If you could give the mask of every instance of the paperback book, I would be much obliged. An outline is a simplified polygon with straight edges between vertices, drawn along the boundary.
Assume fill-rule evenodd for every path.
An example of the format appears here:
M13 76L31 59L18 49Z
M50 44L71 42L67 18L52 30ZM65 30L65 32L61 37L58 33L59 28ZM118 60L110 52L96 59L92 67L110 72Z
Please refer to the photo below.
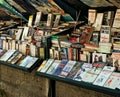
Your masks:
M60 77L64 77L65 78L71 70L76 63L76 61L69 60L68 62L59 75Z

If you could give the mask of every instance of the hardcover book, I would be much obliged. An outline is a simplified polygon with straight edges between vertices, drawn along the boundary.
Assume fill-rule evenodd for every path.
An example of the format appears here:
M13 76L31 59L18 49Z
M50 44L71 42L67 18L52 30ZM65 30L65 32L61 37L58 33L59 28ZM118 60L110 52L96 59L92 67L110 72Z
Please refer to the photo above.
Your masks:
M30 27L24 27L24 29L22 35L21 41L24 41L28 34L29 28Z
M82 68L79 68L78 72L76 74L73 78L73 80L80 81L82 80L84 76L87 72L88 70L92 68L92 64L88 63L82 63L84 64L80 67Z
M78 62L73 66L72 70L68 73L67 78L72 79L73 79L73 78L81 67L83 63L82 62Z
M115 67L108 66L104 66L103 70L101 72L96 79L93 84L96 85L103 86L108 79L109 77L115 69Z
M61 17L61 15L56 15L53 27L58 27Z
M64 77L65 78L71 70L76 63L76 61L69 60L68 62L63 69L59 75L60 77Z
M120 82L120 73L114 72L113 72L105 83L104 86L105 87L113 89L115 89L119 86Z
M48 14L47 22L46 26L51 27L52 27L53 23L53 16L54 18L53 14Z
M18 30L15 34L16 38L15 36L15 40L20 40L21 38L22 33L23 29L18 29Z
M41 72L45 73L52 64L53 64L54 60L55 59L48 59L48 60L44 66L40 71Z
M46 73L51 74L53 74L55 70L58 66L60 64L60 60L55 60L48 70L47 71Z

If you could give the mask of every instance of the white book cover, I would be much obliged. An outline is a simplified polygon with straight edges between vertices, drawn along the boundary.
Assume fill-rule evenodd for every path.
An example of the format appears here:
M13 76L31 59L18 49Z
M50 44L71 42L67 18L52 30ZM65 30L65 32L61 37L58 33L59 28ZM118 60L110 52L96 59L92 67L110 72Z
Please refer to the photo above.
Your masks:
M95 22L96 16L96 10L92 9L89 9L88 12L88 20L90 24L93 24Z
M2 45L2 49L5 50L6 50L6 40L4 38L3 40L2 43L3 41Z
M61 15L56 15L56 16L53 27L58 27L60 21Z
M94 24L92 25L95 27L95 31L100 31L103 19L103 13L97 13L96 19Z
M10 62L20 53L16 51L8 60L8 62Z
M69 60L67 64L65 66L62 71L59 75L61 77L66 77L73 67L76 63L76 61Z
M45 73L52 64L54 61L54 59L48 59L48 60L45 65L41 70L40 72L44 72Z
M51 74L53 74L56 69L60 63L60 60L55 60L48 70L47 71L46 73Z
M22 34L23 29L18 29L18 30L15 34L16 38L15 36L15 40L20 40L20 38Z
M31 27L32 25L33 19L33 15L30 15L29 18L28 23L28 27Z
M120 73L114 72L113 72L108 79L104 85L104 87L111 88L111 89L115 89L119 86L120 82Z
M48 14L47 21L47 22L46 26L51 27L53 23L53 14Z
M92 68L92 64L88 63L84 63L77 73L76 74L73 79L74 80L81 81L86 73L88 73L86 72Z
M118 28L120 28L120 9L117 9L113 23L113 27Z
M105 42L106 43L110 42L111 29L111 27L107 25L103 25L101 26L100 35L100 42Z
M35 64L35 63L38 59L38 58L30 56L25 67L28 68L33 67L31 66Z
M10 49L8 47L8 42L6 42L5 46L6 44L6 49L4 50L6 50Z
M93 84L96 85L103 86L110 76L115 69L115 67L107 66L106 65L96 79Z
M34 25L35 27L39 26L40 21L42 16L42 12L37 12Z
M24 29L22 35L21 41L24 41L28 34L29 28L30 27L24 27Z
M30 55L32 56L36 56L36 46L32 44L30 44Z
M16 50L8 50L0 59L2 61L7 61L8 59L9 58L14 54Z
M13 43L11 43L12 45L11 49L14 50L16 49L16 41L14 40L10 41Z

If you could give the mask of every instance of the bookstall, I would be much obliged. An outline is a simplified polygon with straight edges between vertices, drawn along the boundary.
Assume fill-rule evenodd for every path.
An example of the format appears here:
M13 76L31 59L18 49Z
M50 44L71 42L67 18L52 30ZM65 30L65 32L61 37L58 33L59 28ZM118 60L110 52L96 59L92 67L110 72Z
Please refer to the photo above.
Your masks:
M120 10L118 5L119 1L105 0L79 0L81 1L73 0L52 0L40 1L24 0L20 2L19 0L2 0L0 3L1 12L5 9L5 13L10 16L12 20L3 21L1 21L0 30L0 96L3 95L6 97L85 97L119 97L120 93L120 47L119 43L120 23Z

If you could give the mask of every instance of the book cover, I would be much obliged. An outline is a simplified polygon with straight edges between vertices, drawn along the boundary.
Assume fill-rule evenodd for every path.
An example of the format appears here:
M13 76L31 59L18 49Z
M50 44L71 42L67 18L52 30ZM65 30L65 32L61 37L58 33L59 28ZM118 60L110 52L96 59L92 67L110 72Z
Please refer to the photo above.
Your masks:
M114 72L113 72L105 83L104 86L105 87L113 89L115 89L119 86L120 82L120 73Z
M88 63L82 63L84 64L80 67L82 68L79 68L78 72L76 74L73 78L73 80L80 81L82 80L84 76L87 72L88 70L92 68L92 64Z
M53 16L54 18L53 14L48 14L47 21L47 22L46 26L51 27L52 27L53 23Z
M48 70L47 71L46 73L51 74L53 74L55 70L58 66L60 64L60 60L55 60Z
M61 15L57 14L59 15L56 15L53 27L58 27L61 17Z
M112 53L113 64L114 68L115 66L117 70L120 71L120 53L119 52L117 53Z
M19 53L17 50L7 61L7 62L11 62Z
M28 23L28 27L31 27L32 25L33 19L33 15L30 15L29 18Z
M9 63L14 64L15 64L20 60L21 60L22 55L23 57L22 53L18 53L20 54L16 54L18 55Z
M18 29L18 30L15 34L15 40L20 40L21 38L22 33L23 29Z
M65 66L67 64L68 60L63 59L63 61L62 59L59 65L55 70L53 74L54 75L58 76L61 72L62 70Z
M96 19L94 24L92 25L95 27L95 31L100 31L103 19L103 13L97 13Z
M12 50L15 50L16 48L16 44L15 46L16 42L15 40L12 40L11 43L12 46L11 47Z
M93 84L96 85L103 86L108 79L109 77L115 69L115 67L108 66L104 66L103 70L101 72L96 79Z
M48 59L46 63L42 69L39 71L45 73L52 64L54 61L54 59Z
M80 68L81 68L83 63L81 62L76 62L76 63L68 74L67 77L67 78L72 79L73 79L73 78L76 74Z
M120 9L116 9L118 10L116 11L113 23L113 26L111 27L120 28Z
M93 53L92 56L92 61L93 63L100 62L106 62L106 58L107 58L106 54L100 53Z
M63 69L59 75L60 77L64 77L65 78L71 70L76 63L76 61L69 60L68 62Z
M96 17L96 10L92 9L89 9L88 12L88 20L90 24L94 24Z
M82 79L82 81L89 82L89 83L93 83L102 70L103 68L106 64L101 62L97 63L93 63L92 66L87 72Z
M110 42L110 37L111 33L110 30L111 32L111 27L107 25L102 25L100 31L100 42L106 42L106 43Z
M0 50L0 58L6 51L5 50L1 49Z
M6 61L17 51L15 50L8 50L0 59L2 61Z
M37 70L38 72L41 71L41 70L44 66L46 64L47 60L44 60Z
M42 16L42 12L37 12L34 24L35 27L39 26L40 21Z
M28 34L29 28L30 27L24 27L23 33L22 34L21 41L24 41Z

